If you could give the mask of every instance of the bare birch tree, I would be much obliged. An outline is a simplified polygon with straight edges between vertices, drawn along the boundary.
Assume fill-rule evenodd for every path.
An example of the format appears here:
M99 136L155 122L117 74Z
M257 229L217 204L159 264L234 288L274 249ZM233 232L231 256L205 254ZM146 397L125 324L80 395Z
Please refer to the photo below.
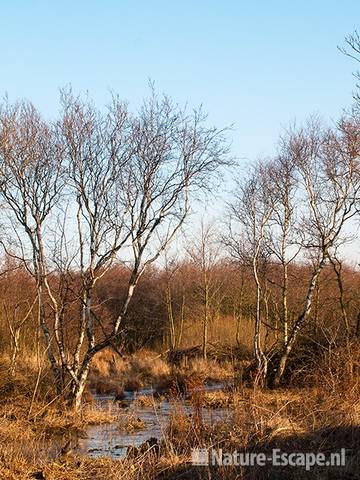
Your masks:
M14 249L18 251L18 258L22 260L36 282L39 323L43 332L47 354L54 375L57 392L62 391L61 374L52 339L52 334L45 310L47 282L49 266L46 257L46 247L44 238L45 226L49 223L55 207L58 203L63 185L62 158L62 148L57 142L52 130L41 118L34 106L29 103L21 102L11 105L7 102L3 102L0 113L0 168L3 181L1 185L1 195L4 203L4 207L9 216L6 225L12 234L9 242L3 241L3 245L8 255L13 256Z
M119 193L119 178L120 172L130 160L131 155L129 115L126 106L115 97L106 113L99 112L91 103L73 95L71 91L62 91L63 117L58 123L59 135L64 146L64 153L67 163L68 190L70 197L74 199L76 214L77 245L76 268L81 277L81 312L75 345L65 345L60 334L60 306L55 296L49 292L55 314L55 334L61 358L71 378L71 389L76 409L79 405L88 373L90 362L84 362L84 355L93 349L97 343L96 334L99 329L104 331L105 326L97 314L93 299L96 284L106 273L111 266L117 254L129 239L130 233L125 227L127 207L121 200ZM64 258L64 251L59 251L59 258Z
M336 130L324 130L318 122L311 122L308 127L290 135L288 142L300 175L306 205L302 220L302 229L305 234L303 245L312 258L314 266L308 288L303 309L293 325L277 366L274 383L278 386L284 373L287 361L297 339L308 319L311 311L315 291L321 271L327 263L334 250L343 240L342 235L344 224L355 215L359 190L358 139L353 130L353 125L344 119Z
M122 323L140 278L147 266L155 262L174 238L190 212L191 198L210 186L220 168L226 164L228 149L223 131L206 126L206 117L201 109L188 113L166 97L159 97L153 92L136 115L129 114L127 107L115 96L106 112L100 112L91 103L65 91L62 95L62 118L54 124L46 124L32 105L24 102L13 105L3 103L0 118L0 164L2 181L1 192L9 217L7 226L16 240L16 257L22 260L33 276L36 283L39 319L44 335L46 349L59 394L70 384L69 397L75 408L79 409L91 362L96 353L108 346L116 346L123 332ZM129 271L129 281L126 294L118 315L109 322L100 317L93 299L96 285L115 260L127 264ZM79 296L81 313L76 334L70 339L64 335L66 324L62 294L65 279L74 271L80 273L81 285ZM56 278L51 279L51 266L56 267ZM74 242L67 230L78 233ZM75 222L67 218L74 212ZM4 242L5 248L10 255L9 245Z
M296 167L294 160L289 154L285 143L282 147L279 156L272 161L269 166L269 178L270 186L269 190L270 200L273 203L271 229L267 229L267 242L272 253L276 261L280 263L282 271L282 280L280 285L282 302L281 318L283 338L283 342L286 346L288 339L289 320L288 303L289 265L294 261L300 250L296 237L298 233L296 206L296 195L298 187L298 183Z
M259 163L244 181L240 182L233 201L230 205L230 223L229 234L225 241L233 254L239 258L251 264L252 272L256 287L255 327L254 334L254 354L260 379L263 380L267 374L268 361L263 349L261 336L262 314L261 304L263 287L260 276L261 263L266 255L267 248L265 244L266 232L270 222L274 207L270 194L269 172L265 163Z
M145 101L138 115L132 117L124 111L124 107L116 98L110 110L111 121L104 139L104 130L97 131L99 125L107 124L102 117L96 120L95 132L88 131L88 125L92 125L95 114L88 106L80 108L71 96L65 99L65 115L62 123L70 162L74 167L70 176L75 187L79 214L86 223L87 235L83 235L83 227L79 226L80 253L87 248L87 255L80 254L84 283L82 332L87 331L87 343L80 362L78 353L75 362L80 365L75 374L74 404L78 409L91 362L95 354L105 347L116 344L122 331L122 321L127 312L137 284L147 266L154 263L175 237L190 212L190 203L192 194L208 187L216 171L226 163L227 151L222 131L205 126L206 116L199 110L189 115L166 97L159 97L153 92L149 99ZM129 268L129 280L125 297L117 317L113 319L109 328L102 327L97 337L94 327L94 312L91 306L91 292L97 277L101 276L113 259L122 257ZM77 351L81 350L84 334L80 334ZM69 110L73 121L68 124ZM85 144L80 142L85 134Z

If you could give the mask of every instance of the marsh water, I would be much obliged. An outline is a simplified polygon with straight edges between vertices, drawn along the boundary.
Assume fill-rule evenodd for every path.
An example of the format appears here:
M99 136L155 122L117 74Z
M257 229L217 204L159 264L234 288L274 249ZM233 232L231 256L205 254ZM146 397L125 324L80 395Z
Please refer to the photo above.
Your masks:
M117 407L113 396L105 395L95 395L95 400L98 408L113 411L115 407L121 409L120 415L142 420L140 421L141 427L129 431L121 429L118 422L108 424L96 425L92 425L87 428L85 438L79 439L79 449L81 453L91 456L110 456L116 458L125 457L128 447L133 446L138 447L151 437L161 440L169 421L169 417L174 407L167 399L160 402L154 401L151 406L140 406L134 400L140 396L152 396L154 392L151 388L142 389L137 392L125 392L125 398L121 403L121 407ZM229 415L229 410L224 408L212 409L202 408L202 418L205 423L212 424L220 420L226 419ZM191 414L192 408L189 402L184 399L182 403L182 408L187 414ZM205 385L205 391L214 391L222 388L221 384Z

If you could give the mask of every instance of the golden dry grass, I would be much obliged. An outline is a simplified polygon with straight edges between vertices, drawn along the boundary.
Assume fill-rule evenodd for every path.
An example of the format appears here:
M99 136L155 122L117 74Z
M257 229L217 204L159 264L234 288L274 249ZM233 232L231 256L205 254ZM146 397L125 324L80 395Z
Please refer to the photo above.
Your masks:
M130 356L121 357L110 349L106 349L98 354L94 360L90 376L90 387L98 393L115 393L119 398L124 390L137 390L145 386L156 384L162 378L170 374L170 366L155 352L147 350L140 351Z
M190 361L186 364L181 365L178 372L187 377L193 377L200 378L204 381L210 381L221 382L226 381L234 377L234 366L232 362L228 361L218 362L211 359L205 360L201 358L197 358Z
M138 417L132 414L128 414L127 416L126 414L121 417L120 418L117 423L119 429L129 432L138 430L142 430L144 429L146 425L144 421Z
M231 407L234 403L234 396L233 392L220 390L216 391L210 392L205 392L202 399L202 406L208 408L215 408L215 409Z
M202 388L207 369L215 367L214 361L195 361L176 373L184 375L184 382L190 389L191 415L185 407L183 399L179 396L171 400L172 410L159 456L143 454L137 457L121 460L82 457L71 454L64 457L59 453L66 440L83 433L87 425L111 422L128 431L145 428L139 419L120 410L116 404L109 403L108 409L98 410L96 404L87 403L78 415L68 410L60 401L49 404L45 394L43 400L36 399L30 414L31 388L35 380L27 370L12 379L3 374L0 384L0 480L29 480L34 472L41 472L46 480L104 479L149 480L165 480L179 477L187 479L200 478L263 480L274 477L274 472L268 469L257 469L242 471L236 468L218 469L197 469L188 464L192 447L220 447L227 451L239 450L266 451L274 447L296 451L336 451L345 445L352 453L347 468L328 477L328 473L320 470L311 471L311 477L301 470L285 471L278 478L292 478L302 480L306 478L357 478L349 474L357 471L353 464L360 446L360 389L358 377L349 375L357 356L353 349L353 356L345 361L345 354L341 365L324 362L319 362L317 371L311 372L312 378L308 388L286 388L274 390L241 387L232 390L205 392ZM142 380L171 375L161 359L157 365L151 366L158 361L153 354L148 360L143 352L133 359L119 360L119 372L137 371ZM227 408L229 419L208 425L202 417L202 406L213 408ZM106 353L100 363L102 374L112 375L110 354ZM137 407L154 405L154 398L139 396L136 401ZM218 365L220 375L232 376L231 364ZM46 393L48 386L45 380L39 390ZM121 362L128 366L121 371Z
M140 396L136 396L134 402L133 400L133 405L137 407L154 407L156 404L156 402L161 400L161 398L155 399L153 395L138 395Z
M0 421L1 454L0 459L0 478L6 480L27 480L32 472L41 471L47 480L64 479L112 479L141 480L175 478L178 474L188 478L211 478L215 471L195 470L188 464L191 448L195 446L221 446L225 451L254 449L260 451L276 446L296 451L309 450L309 445L316 450L320 448L336 450L345 442L350 449L359 440L360 418L359 395L341 397L332 395L317 388L309 390L261 390L245 389L241 391L209 393L207 397L217 402L228 402L228 398L232 397L229 421L208 425L197 414L196 405L190 415L185 409L182 400L172 400L172 411L166 433L166 438L161 447L160 456L148 455L119 461L103 458L99 459L75 456L61 457L58 452L67 431L84 426L84 422L112 421L111 412L104 412L110 416L103 416L93 409L85 411L75 418L71 413L62 415L54 409L45 413L34 421L25 418L19 406L2 410ZM129 429L144 428L137 418L123 414L115 420L119 427ZM216 478L224 479L243 478L237 469L230 468L216 472ZM247 473L247 478L273 478L256 469ZM308 478L303 471L296 471L292 477L280 477L299 479ZM319 470L312 478L326 478ZM329 428L336 434L331 437L327 434Z

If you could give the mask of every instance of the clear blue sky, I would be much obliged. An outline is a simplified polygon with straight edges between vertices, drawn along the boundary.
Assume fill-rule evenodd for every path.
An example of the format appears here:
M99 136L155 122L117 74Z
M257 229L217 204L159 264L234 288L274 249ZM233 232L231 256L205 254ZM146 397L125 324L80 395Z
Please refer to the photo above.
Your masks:
M343 108L351 103L351 94L355 83L352 73L357 66L337 51L337 45L342 44L344 36L360 26L360 2L354 0L342 2L338 1L194 1L129 1L15 1L1 2L1 26L0 30L1 58L0 93L8 92L10 98L27 97L36 103L46 115L53 115L57 108L58 87L71 83L76 90L88 90L100 105L105 103L109 89L113 89L135 106L146 93L148 78L154 80L158 89L168 93L180 102L188 101L192 105L203 103L210 116L211 123L221 126L234 123L236 128L233 134L234 155L251 158L272 153L279 131L293 119L302 120L308 113L320 113L326 118L335 118Z

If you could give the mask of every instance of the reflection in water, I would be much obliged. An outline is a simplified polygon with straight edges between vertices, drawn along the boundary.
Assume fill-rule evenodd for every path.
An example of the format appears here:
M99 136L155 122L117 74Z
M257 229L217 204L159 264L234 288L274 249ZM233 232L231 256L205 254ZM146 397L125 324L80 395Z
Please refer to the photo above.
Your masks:
M160 403L155 401L152 407L134 405L133 401L137 396L152 395L153 393L152 389L143 389L135 394L132 392L125 392L125 398L124 402L129 406L123 412L143 421L145 425L144 429L128 432L120 429L117 423L101 425L92 425L87 428L87 438L79 439L79 449L81 453L93 456L110 456L116 458L120 458L125 456L128 446L139 446L151 437L155 437L161 440L165 432L171 411L171 405L166 399ZM202 408L202 415L203 421L209 424L226 419L230 414L227 408L211 409ZM95 396L98 406L107 410L115 405L113 396L98 395ZM218 384L206 386L206 391L218 390L223 386ZM185 403L184 408L185 413L190 414L192 410L191 406Z

